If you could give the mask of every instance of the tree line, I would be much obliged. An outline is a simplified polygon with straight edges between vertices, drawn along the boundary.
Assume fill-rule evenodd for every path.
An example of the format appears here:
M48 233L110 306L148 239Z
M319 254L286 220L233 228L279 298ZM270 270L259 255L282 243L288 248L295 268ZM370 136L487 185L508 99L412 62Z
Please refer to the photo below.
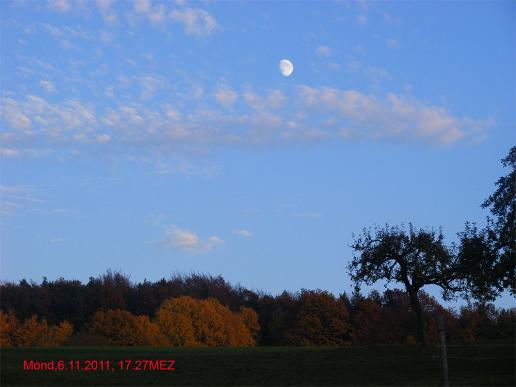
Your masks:
M0 345L128 345L207 346L298 345L335 345L415 343L419 337L417 317L407 292L398 289L385 291L382 295L377 290L364 297L357 289L349 296L344 293L337 297L326 291L304 289L296 293L284 292L275 296L232 285L219 276L192 274L187 276L179 275L153 282L147 281L133 283L125 274L110 271L85 283L61 278L54 281L7 283L1 284ZM488 303L474 303L457 311L441 306L432 296L420 291L421 312L425 321L429 341L435 341L435 313L442 313L445 317L449 341L464 342L492 339L514 339L514 315L512 310L498 309Z

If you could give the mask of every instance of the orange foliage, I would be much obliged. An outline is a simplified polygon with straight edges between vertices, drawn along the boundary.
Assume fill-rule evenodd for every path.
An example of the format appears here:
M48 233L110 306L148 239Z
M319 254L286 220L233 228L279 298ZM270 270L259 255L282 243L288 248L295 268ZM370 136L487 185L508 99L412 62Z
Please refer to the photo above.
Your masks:
M257 337L260 331L260 327L257 314L253 309L245 307L241 307L240 310L240 315L245 324L250 331L254 339Z
M297 345L340 345L349 342L349 327L348 323L349 315L348 311L344 303L327 292L321 291L303 291L299 297L300 307L296 314L293 328L289 331L290 343Z
M106 311L97 311L94 316L90 325L90 328L93 334L101 338L101 341L107 344L118 345L150 345L157 346L169 344L167 339L160 331L157 325L151 322L147 316L136 316L127 311L118 309L111 309Z
M179 297L166 300L156 312L156 322L164 334L169 338L172 345L177 346L250 346L255 344L253 333L252 328L246 324L246 318L252 325L253 317L248 311L243 315L239 313L234 313L214 299L196 300L190 297ZM256 313L255 318L257 324Z
M38 321L37 315L33 315L30 319L26 319L21 325L14 315L0 312L0 325L1 333L0 346L4 347L11 346L19 346L23 347L32 346L55 346L63 344L69 338L73 332L73 326L68 321L64 321L56 326L49 326L45 319Z
M18 321L13 313L6 313L0 310L0 347L10 347L14 345L16 332L18 329Z

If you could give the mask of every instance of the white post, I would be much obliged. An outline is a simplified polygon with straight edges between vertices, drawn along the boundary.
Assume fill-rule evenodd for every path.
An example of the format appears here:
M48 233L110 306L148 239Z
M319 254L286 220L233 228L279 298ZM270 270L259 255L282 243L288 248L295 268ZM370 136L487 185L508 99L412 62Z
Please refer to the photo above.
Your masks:
M447 356L446 345L445 333L444 320L443 315L439 313L437 316L438 340L439 340L438 349L439 347L438 355L439 361L439 365L441 372L441 386L445 387L449 387L448 372Z

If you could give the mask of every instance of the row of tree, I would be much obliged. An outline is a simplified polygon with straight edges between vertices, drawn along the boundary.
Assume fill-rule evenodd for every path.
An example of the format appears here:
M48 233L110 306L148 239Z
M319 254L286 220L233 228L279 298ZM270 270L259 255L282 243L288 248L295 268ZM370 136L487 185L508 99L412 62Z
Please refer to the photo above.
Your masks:
M186 296L166 300L157 310L153 319L146 315L135 315L125 310L118 309L98 310L86 326L72 337L73 327L67 320L50 327L45 319L39 320L36 314L21 323L12 312L0 312L0 347L23 346L55 346L64 344L87 345L162 346L185 346L189 347L204 346L227 346L234 347L255 345L255 339L260 329L256 313L251 309L243 307L237 314L214 299L198 300Z
M73 334L73 327L68 321L64 321L56 325L49 325L45 319L39 321L38 316L34 315L30 318L25 319L22 324L13 313L6 313L0 310L0 347L4 347L19 346L23 347L32 346L57 346L62 344Z
M276 296L253 292L241 287L233 287L221 278L195 275L154 282L143 282L150 289L148 294L165 297L155 309L140 313L142 303L137 301L141 284L133 284L120 273L108 273L100 277L100 294L112 293L119 296L107 297L114 303L100 307L89 314L80 308L82 304L51 304L48 308L39 310L48 312L39 316L45 326L49 320L56 326L72 326L66 321L77 315L85 316L82 324L76 324L74 334L66 339L66 344L87 345L225 346L274 345L343 345L385 343L414 343L418 336L417 315L407 292L399 290L386 290L382 295L375 290L366 298L357 291L349 298L345 293L337 297L325 291L303 290L294 294L286 292ZM497 309L491 304L477 303L456 311L442 307L436 300L421 290L418 295L429 341L435 340L435 314L439 313L445 316L449 341L466 342L488 339L514 339L514 314L512 310ZM47 345L63 343L51 341L32 335L33 339L26 341L18 338L26 336L18 329L29 321L33 324L38 321L34 312L41 300L38 295L51 289L62 289L61 284L65 279L28 286L9 284L7 292L2 291L2 305L8 313L2 313L0 324L3 338L8 337L10 345ZM16 304L16 290L25 292L30 289L23 304ZM169 293L178 291L177 282L198 285L179 289L184 293L168 297ZM50 293L50 299L59 299L59 294ZM88 291L87 283L76 292ZM56 315L66 317L56 321ZM7 308L5 300L11 300Z

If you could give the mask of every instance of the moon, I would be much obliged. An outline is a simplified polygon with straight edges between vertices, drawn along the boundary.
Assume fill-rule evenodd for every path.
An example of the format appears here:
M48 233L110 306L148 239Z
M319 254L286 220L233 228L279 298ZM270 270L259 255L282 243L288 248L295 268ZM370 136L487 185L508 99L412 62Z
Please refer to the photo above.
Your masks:
M282 59L279 63L279 68L282 75L286 77L290 76L293 72L294 67L292 63L292 62L286 59Z

